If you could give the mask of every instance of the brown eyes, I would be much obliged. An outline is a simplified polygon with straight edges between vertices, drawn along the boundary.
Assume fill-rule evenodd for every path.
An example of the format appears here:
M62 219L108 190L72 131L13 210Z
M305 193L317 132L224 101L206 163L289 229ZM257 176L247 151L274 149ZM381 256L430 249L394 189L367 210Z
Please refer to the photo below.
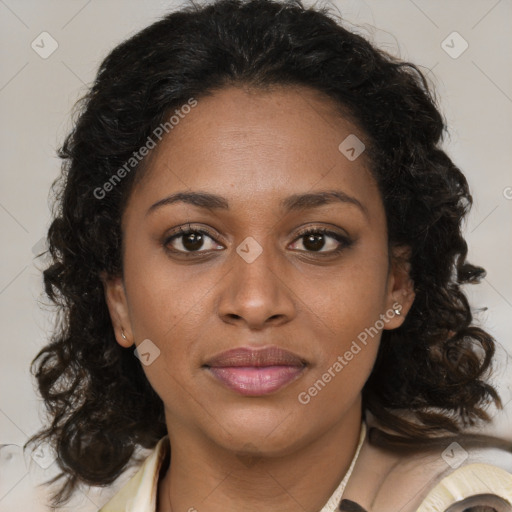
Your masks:
M194 254L192 253L200 254L223 249L224 247L216 242L214 235L204 228L184 228L180 227L179 232L165 238L163 245L170 253ZM304 249L293 247L301 252L316 253L332 255L340 252L351 245L354 242L346 236L325 228L315 227L311 227L302 231L292 244L296 245L299 240Z

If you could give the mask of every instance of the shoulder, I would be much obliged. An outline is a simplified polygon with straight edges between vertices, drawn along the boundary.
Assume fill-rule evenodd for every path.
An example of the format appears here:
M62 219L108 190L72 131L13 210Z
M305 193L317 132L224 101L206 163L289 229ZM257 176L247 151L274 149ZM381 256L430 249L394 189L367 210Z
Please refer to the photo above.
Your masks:
M478 445L473 438L471 442L465 443L464 435L456 441L450 440L438 442L430 448L406 451L385 449L371 444L367 436L343 498L354 502L370 512L444 512L457 502L457 511L463 512L466 508L486 505L490 508L494 502L502 504L500 509L495 505L497 511L512 510L512 452L499 446ZM467 500L467 507L460 508L463 504Z

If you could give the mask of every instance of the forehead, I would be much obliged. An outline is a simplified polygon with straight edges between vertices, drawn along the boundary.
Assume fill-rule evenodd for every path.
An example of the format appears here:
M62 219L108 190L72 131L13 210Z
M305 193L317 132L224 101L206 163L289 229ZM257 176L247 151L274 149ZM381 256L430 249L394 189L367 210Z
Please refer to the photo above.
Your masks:
M141 199L146 203L167 193L186 190L201 190L230 197L232 201L247 205L248 197L253 204L281 201L284 196L323 189L342 189L348 194L374 201L377 190L369 169L369 162L364 151L358 158L349 159L344 151L344 141L364 141L365 135L353 124L341 116L335 103L322 94L307 88L295 87L280 87L267 90L244 89L239 87L229 87L197 99L197 105L180 116L179 121L151 154L144 176L133 192L136 200Z

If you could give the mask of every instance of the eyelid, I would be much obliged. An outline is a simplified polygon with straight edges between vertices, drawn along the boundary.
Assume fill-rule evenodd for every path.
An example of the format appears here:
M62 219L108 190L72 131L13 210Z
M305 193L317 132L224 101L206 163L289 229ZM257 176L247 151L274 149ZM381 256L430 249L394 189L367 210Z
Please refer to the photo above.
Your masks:
M164 240L170 240L181 235L185 235L191 232L197 232L205 234L215 240L222 237L206 227L201 226L197 226L192 223L188 223L179 227L169 231L164 235Z
M300 229L297 234L297 237L303 236L310 233L322 233L331 236L336 236L346 238L351 238L346 232L341 233L332 228L324 226L309 226ZM336 228L339 230L340 228Z
M184 226L181 226L175 230L165 234L162 241L162 245L166 247L174 240L191 233L200 233L206 235L210 238L215 242L221 244L221 242L218 242L217 238L223 238L213 233L209 228L203 227L196 227L191 223L189 223ZM173 252L177 253L186 254L199 254L204 253L209 251L189 251L189 252L177 250L174 249Z
M298 240L311 233L320 234L334 239L339 244L337 248L329 251L309 251L301 250L298 252L309 254L323 256L331 256L339 254L340 252L349 247L354 243L354 239L347 234L340 233L324 226L309 226L299 231L296 237L292 243L294 243Z

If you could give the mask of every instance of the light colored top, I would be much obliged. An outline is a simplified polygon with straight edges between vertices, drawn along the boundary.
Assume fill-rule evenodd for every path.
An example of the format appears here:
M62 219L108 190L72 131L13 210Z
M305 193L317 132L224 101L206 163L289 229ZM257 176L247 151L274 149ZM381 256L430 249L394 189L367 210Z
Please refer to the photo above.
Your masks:
M370 445L367 438L367 427L363 421L361 428L359 442L348 470L338 486L327 502L319 512L334 512L339 510L340 502L345 499L355 502L368 512L445 512L452 504L461 502L471 496L482 494L493 495L512 511L512 476L511 472L512 455L502 450L487 451L483 454L479 451L465 451L460 445L447 447L442 453L435 452L417 457L407 457L390 454ZM156 512L158 485L163 462L169 454L170 449L168 436L163 436L135 474L98 512ZM499 460L506 469L493 463Z
M366 424L363 422L361 426L361 430L360 435L359 442L354 456L347 472L337 488L324 506L320 512L335 512L338 508L340 501L349 479L352 474L354 468L363 444L366 437L366 430L367 432Z

